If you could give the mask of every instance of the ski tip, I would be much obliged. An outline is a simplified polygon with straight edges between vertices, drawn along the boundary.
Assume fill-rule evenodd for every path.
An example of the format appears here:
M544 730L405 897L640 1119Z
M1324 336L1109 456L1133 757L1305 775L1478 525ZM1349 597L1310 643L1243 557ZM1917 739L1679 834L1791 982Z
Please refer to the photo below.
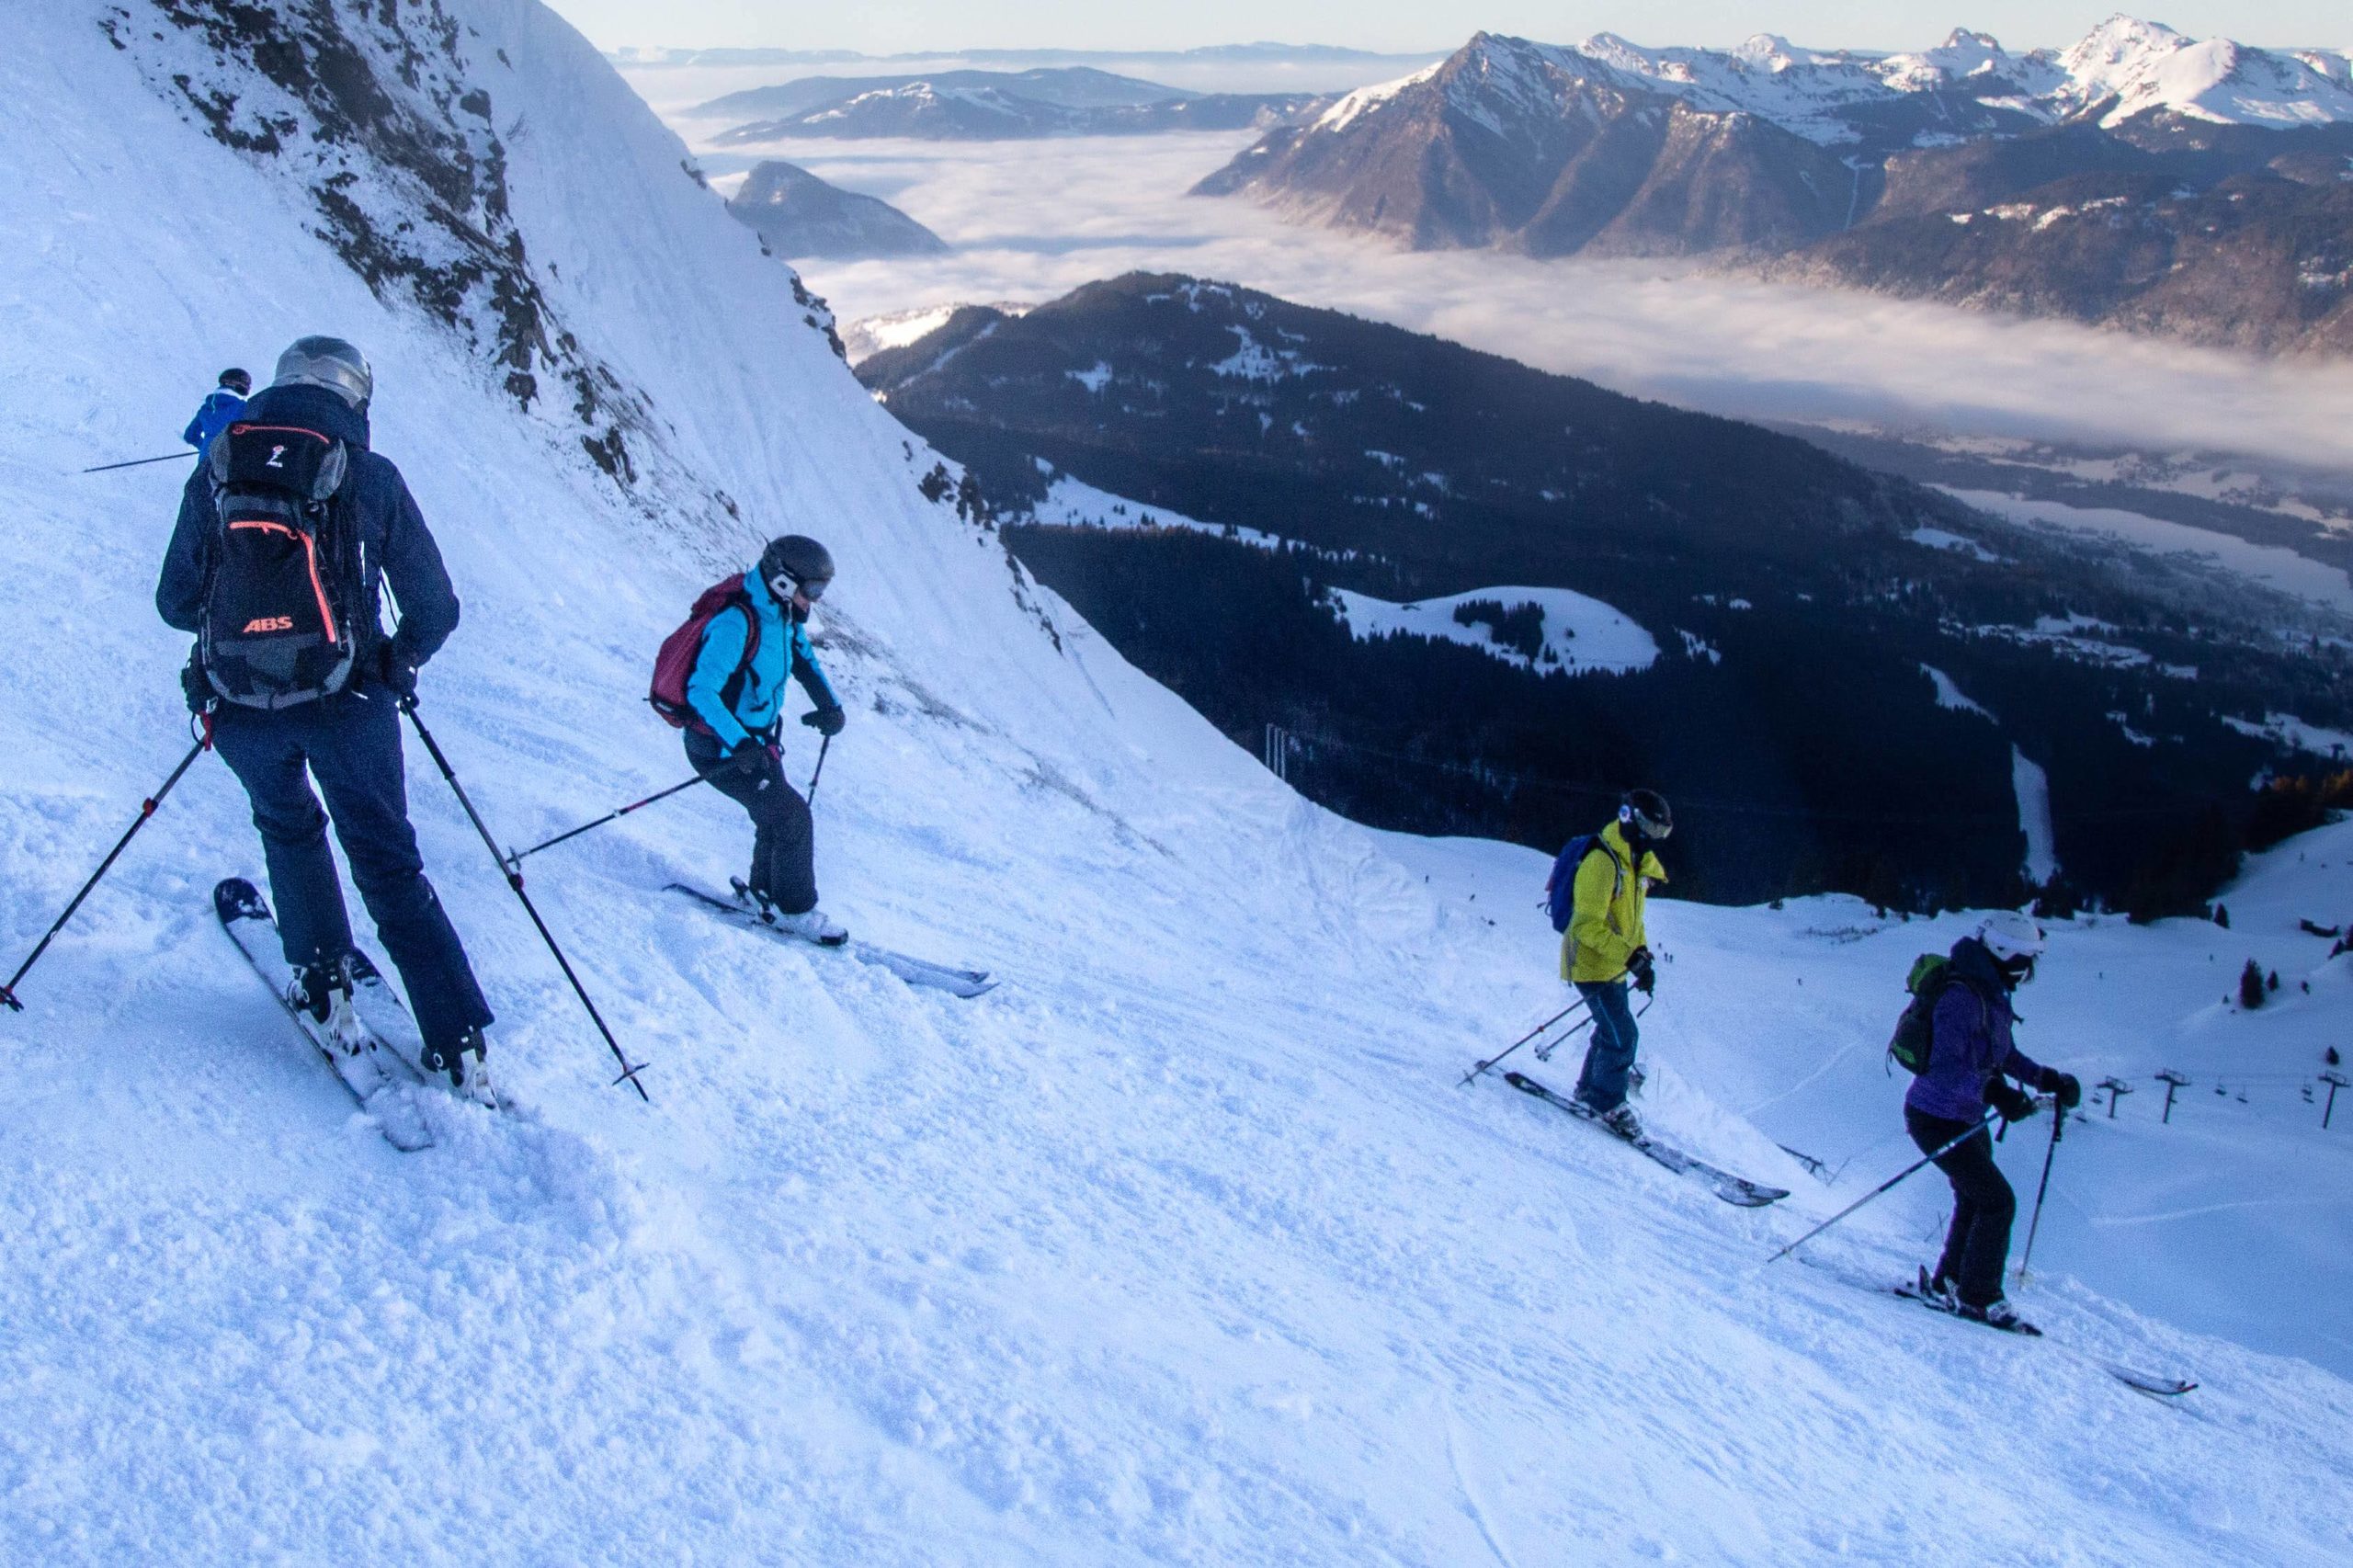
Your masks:
M244 878L230 877L218 882L212 893L216 915L224 923L245 918L268 918L268 908L255 886Z

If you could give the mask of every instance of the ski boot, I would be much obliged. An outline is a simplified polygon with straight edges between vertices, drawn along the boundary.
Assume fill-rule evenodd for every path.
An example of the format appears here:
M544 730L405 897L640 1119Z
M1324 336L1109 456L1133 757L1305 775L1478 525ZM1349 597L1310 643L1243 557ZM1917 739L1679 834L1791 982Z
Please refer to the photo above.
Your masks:
M365 1099L388 1080L385 1069L376 1053L373 1040L353 1006L353 958L347 954L332 963L311 963L299 970L289 988L288 1004L320 1026L318 1032L330 1050L335 1071Z
M730 880L737 900L751 909L762 922L787 935L824 947L839 947L847 941L847 928L816 907L796 915L784 913L765 894L738 878Z
M450 1092L458 1097L494 1109L499 1106L486 1072L487 1041L481 1027L471 1027L448 1049L426 1042L420 1063L428 1075L447 1075Z

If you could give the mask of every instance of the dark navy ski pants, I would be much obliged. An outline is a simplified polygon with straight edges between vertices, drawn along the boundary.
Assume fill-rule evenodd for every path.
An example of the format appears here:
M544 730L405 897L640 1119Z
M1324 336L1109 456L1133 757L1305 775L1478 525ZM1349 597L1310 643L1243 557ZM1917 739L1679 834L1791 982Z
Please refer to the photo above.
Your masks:
M1586 998L1592 1021L1591 1040L1576 1088L1576 1097L1606 1115L1624 1103L1628 1096L1631 1070L1635 1061L1639 1033L1630 1003L1628 983L1622 980L1604 983L1577 983L1576 990Z
M808 802L785 778L780 760L773 750L762 747L762 767L748 776L729 769L717 738L688 730L684 738L686 756L694 768L722 792L744 806L754 823L755 836L748 885L788 915L802 914L817 906L818 895L813 869L813 821Z
M1991 1135L1981 1128L1936 1161L1951 1185L1956 1205L1936 1276L1950 1283L1963 1304L1983 1307L2002 1297L2007 1251L2017 1207L2014 1191L1995 1163ZM1906 1107L1906 1129L1923 1153L1930 1153L1967 1131L1972 1124L1938 1117Z
M399 711L390 692L373 684L274 713L223 704L216 716L215 748L247 790L263 846L286 960L292 966L335 961L353 946L346 903L325 835L330 817L384 949L399 973L426 1042L452 1049L465 1030L494 1021L460 940L426 877L407 812ZM324 812L310 784L313 778L325 800Z

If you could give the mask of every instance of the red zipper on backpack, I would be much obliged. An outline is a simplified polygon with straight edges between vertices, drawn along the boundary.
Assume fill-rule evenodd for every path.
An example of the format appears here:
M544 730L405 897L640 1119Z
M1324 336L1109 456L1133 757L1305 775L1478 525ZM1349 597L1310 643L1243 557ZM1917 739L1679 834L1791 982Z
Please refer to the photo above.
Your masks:
M306 564L327 641L334 643L340 641L334 616L318 571L314 542L310 536L285 524L265 519L246 519L228 522L228 530L253 529L282 533L300 541L304 551Z

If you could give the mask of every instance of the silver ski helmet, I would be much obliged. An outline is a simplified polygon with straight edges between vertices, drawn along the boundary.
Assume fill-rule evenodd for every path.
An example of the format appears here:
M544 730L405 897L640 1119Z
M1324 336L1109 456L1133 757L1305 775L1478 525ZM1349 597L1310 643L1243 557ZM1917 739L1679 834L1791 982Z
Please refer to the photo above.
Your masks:
M821 598L835 576L835 564L824 545L807 536L793 534L773 539L764 550L758 568L760 577L779 601L789 601L797 590L813 602Z
M1619 814L1620 826L1633 835L1654 841L1664 841L1671 835L1673 824L1671 810L1664 798L1653 790L1638 789L1628 792L1623 798Z
M2020 983L2032 977L2037 961L2046 949L2044 932L2030 917L2014 911L1997 911L1982 921L1975 935L2002 968Z
M297 339L278 357L272 386L311 385L333 391L356 411L365 411L372 398L372 369L363 354L349 342L334 336L310 335Z

